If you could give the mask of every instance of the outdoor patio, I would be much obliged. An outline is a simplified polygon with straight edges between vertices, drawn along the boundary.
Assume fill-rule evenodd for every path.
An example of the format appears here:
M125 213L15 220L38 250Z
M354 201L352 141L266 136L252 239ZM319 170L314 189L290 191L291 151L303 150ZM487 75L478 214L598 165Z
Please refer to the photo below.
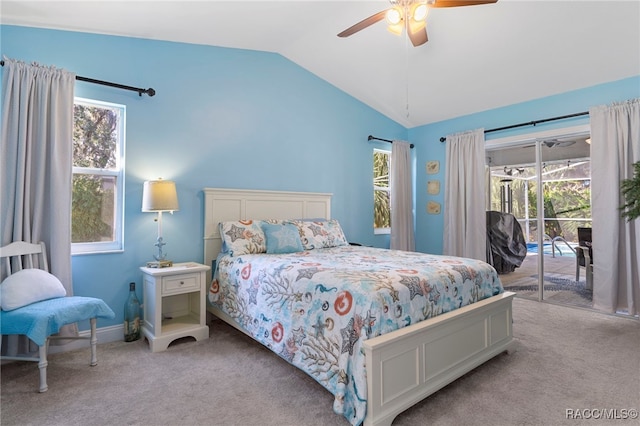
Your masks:
M543 299L552 302L590 308L592 307L592 291L586 288L585 268L581 266L580 281L576 283L575 278L576 258L572 256L560 256L556 253L556 256L544 255L544 274L545 278L544 285ZM529 253L520 267L513 272L500 275L501 282L507 290L516 292L519 297L534 299L538 300L538 268L537 263L538 255L534 253Z

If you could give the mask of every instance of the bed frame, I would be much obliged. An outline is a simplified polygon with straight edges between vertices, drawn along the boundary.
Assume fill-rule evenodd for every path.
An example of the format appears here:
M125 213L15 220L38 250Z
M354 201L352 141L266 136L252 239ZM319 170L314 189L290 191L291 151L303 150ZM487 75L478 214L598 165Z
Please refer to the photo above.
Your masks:
M368 396L367 411L364 425L390 425L398 414L495 356L511 349L513 337L512 328L512 300L515 293L506 292L462 308L363 342L366 358ZM331 194L317 193L204 188L205 200L204 233L204 262L210 266L220 252L221 238L218 229L218 222L246 219L274 219L331 218ZM230 317L214 307L207 306L209 312L246 334L249 334Z

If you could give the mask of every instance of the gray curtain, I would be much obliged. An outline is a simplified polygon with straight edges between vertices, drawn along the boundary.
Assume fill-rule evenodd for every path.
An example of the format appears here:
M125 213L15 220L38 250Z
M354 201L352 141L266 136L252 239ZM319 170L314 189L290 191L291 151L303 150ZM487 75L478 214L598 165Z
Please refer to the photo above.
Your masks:
M640 217L630 222L621 217L619 207L624 204L619 188L622 180L633 178L633 163L640 161L640 98L608 106L598 106L590 108L591 142L593 250L593 307L608 312L625 311L632 315L638 315L640 311Z
M446 158L443 254L471 258L486 261L486 224L485 201L485 162L484 129L475 130L447 136L446 141Z
M412 170L410 144L404 141L394 140L392 146L391 162L390 166L391 210L391 227L390 248L399 250L410 251L415 251L415 243L413 209Z
M0 204L2 220L0 242L3 246L13 241L21 240L35 243L43 240L47 246L50 272L58 277L65 287L68 295L73 295L71 268L71 211L73 110L75 74L64 70L4 58L2 94L2 132L1 145L2 169L0 173L0 185L2 189ZM61 334L76 333L74 325L65 329Z

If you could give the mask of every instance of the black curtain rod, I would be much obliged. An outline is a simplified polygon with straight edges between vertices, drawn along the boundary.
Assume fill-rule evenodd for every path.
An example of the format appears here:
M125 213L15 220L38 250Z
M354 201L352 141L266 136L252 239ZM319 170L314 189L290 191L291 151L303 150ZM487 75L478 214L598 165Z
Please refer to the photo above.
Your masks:
M142 96L142 94L146 94L151 97L156 94L155 90L152 88L145 89L104 81L80 76L76 76L75 79L81 81L102 85L126 90L138 92L139 96ZM0 66L4 66L4 60L0 61Z
M379 138L375 137L371 135L368 136L368 141L374 140L378 140L390 143L393 143L393 141L391 140ZM410 144L410 148L414 148L414 145L412 144Z
M515 128L531 125L534 126L541 123L576 117L590 114L587 110L586 112L582 112L578 113L561 116L554 117L540 120L536 120L528 122L511 125L498 128L489 129L484 131L485 134L492 132L500 131ZM446 142L446 137L441 137L439 142Z

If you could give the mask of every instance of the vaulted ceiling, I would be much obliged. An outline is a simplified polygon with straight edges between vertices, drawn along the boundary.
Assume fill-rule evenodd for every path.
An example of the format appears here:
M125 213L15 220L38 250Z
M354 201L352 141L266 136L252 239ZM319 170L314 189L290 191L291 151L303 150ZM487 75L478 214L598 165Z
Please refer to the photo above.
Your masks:
M432 9L427 19L428 43L418 47L412 47L404 35L399 37L388 32L384 22L377 23L347 38L337 38L338 33L365 18L389 7L389 1L342 1L338 0L318 1L191 1L141 0L65 1L1 0L0 5L0 23L30 26L266 51L278 53L408 128L620 79L640 74L640 0L606 1L500 0L494 4Z

